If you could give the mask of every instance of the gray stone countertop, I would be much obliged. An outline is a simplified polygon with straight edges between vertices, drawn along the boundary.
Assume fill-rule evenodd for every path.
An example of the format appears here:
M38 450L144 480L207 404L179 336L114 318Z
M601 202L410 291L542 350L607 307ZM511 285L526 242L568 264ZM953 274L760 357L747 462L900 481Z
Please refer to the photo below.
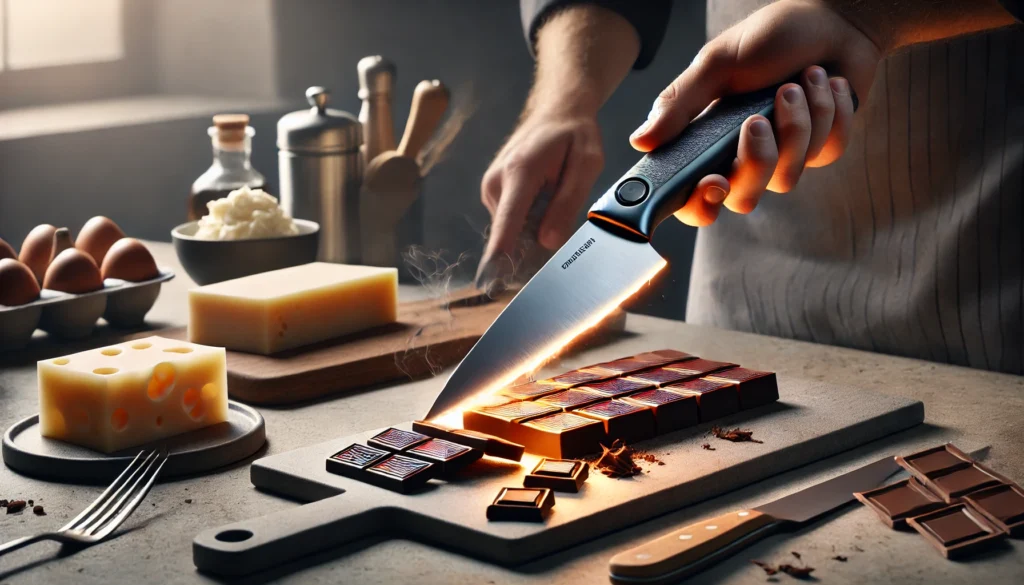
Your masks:
M974 446L992 445L987 464L1019 481L1024 481L1024 378L795 341L707 328L630 314L626 334L609 345L568 355L551 369L565 369L644 350L669 347L777 371L778 375L828 380L922 400L936 437L955 436ZM217 581L193 568L190 542L199 531L299 504L254 489L248 479L248 461L207 475L158 484L140 508L112 540L80 551L44 542L0 558L0 583L192 583ZM372 540L311 556L284 567L247 578L243 582L360 583L607 583L607 562L614 554L702 517L756 505L828 476L827 463L805 470L797 470L512 569L499 567L409 540ZM793 562L791 551L798 551L820 581L830 583L1020 583L1024 578L1024 544L1016 540L964 562L945 561L917 534L889 530L864 506L852 505L797 532L773 536L688 581L698 583L765 583L765 573L746 561ZM259 455L282 452L352 433L414 419L427 410L444 377L370 389L342 398L289 407L260 408L266 420L269 443ZM102 487L59 484L30 479L0 466L0 498L30 498L44 505L48 515L0 515L0 542L63 525L102 491ZM100 330L89 342L59 346L38 341L20 362L0 357L0 428L37 412L35 359L78 351L112 340L116 334ZM151 244L159 264L174 268L178 277L166 285L148 320L155 327L185 324L185 292L192 284L180 267L169 244ZM890 439L893 452L901 452L899 435ZM413 298L418 291L403 287L402 298ZM848 558L845 563L831 559L839 554Z

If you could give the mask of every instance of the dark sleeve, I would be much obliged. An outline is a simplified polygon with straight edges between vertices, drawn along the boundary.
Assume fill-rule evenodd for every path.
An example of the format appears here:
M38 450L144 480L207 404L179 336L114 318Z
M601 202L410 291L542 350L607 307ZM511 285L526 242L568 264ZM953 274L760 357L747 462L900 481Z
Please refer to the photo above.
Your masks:
M671 0L520 0L522 24L531 55L535 55L534 50L537 32L546 19L557 10L576 4L588 3L598 5L618 13L631 23L637 31L641 42L640 53L634 65L634 69L643 69L651 62L664 36L671 10ZM1012 2L1017 0L1003 0Z
M1019 21L1024 22L1024 0L999 0L1006 10Z

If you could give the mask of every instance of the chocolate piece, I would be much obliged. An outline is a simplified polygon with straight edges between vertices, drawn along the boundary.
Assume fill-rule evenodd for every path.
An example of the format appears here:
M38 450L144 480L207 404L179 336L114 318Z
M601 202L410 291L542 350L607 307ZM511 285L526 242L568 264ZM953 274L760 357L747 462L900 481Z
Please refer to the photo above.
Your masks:
M693 374L663 367L632 374L626 379L641 381L661 387L699 377L697 374Z
M662 366L671 363L691 359L696 359L696 356L676 350L668 349L663 350L658 350L644 353L633 356L632 359L646 363L652 366Z
M717 372L707 377L708 379L729 381L738 385L740 409L744 410L761 406L777 401L779 397L776 373L757 371L738 367Z
M601 441L605 438L604 425L599 421L571 413L559 412L548 416L532 419L516 426L516 432L512 439L523 444L530 453L556 459L571 459L599 451Z
M972 458L951 444L946 444L909 455L905 457L901 456L896 457L897 463L908 470L913 476L923 480L958 469L970 466Z
M596 367L615 372L619 375L627 374L651 368L653 366L648 362L630 357L602 363L596 365Z
M488 520L499 521L543 522L546 516L555 504L554 495L550 489L542 488L502 488L492 504L488 506L486 513Z
M933 494L915 479L912 478L868 491L854 494L857 499L876 513L883 522L892 528L901 528L905 526L907 518L923 514L946 506L941 499Z
M724 381L716 381L700 378L671 385L663 389L685 395L691 395L696 398L700 413L700 420L704 422L723 417L738 412L739 408L739 397L734 384Z
M601 421L607 438L607 444L617 439L630 443L652 438L655 434L655 423L653 411L644 406L619 400L608 400L590 405L573 411L574 413Z
M361 471L391 455L388 451L359 444L353 444L327 458L326 470L333 473L360 480Z
M566 386L548 381L537 381L510 387L503 388L498 394L504 396L517 400L531 400L539 397L557 392Z
M502 458L514 461L520 461L524 452L524 446L499 437L472 430L450 428L434 422L422 421L413 421L412 426L414 431L433 437L446 440L482 451L486 455Z
M581 387L582 389L599 394L608 398L619 397L635 392L653 387L652 383L626 378L617 378L609 380L595 383L589 383Z
M427 436L419 433L393 428L389 428L368 440L367 444L372 447L389 451L398 452L404 451L429 439Z
M437 466L431 463L402 455L395 454L367 468L358 479L374 485L404 494L409 493L421 487L434 476L437 470Z
M464 428L498 436L522 444L523 442L515 438L514 422L520 421L553 413L559 411L557 407L530 401L521 401L493 407L481 407L463 412L463 424Z
M408 449L405 453L407 456L422 460L436 465L442 474L451 474L476 461L482 457L482 451L441 439L431 438L426 441Z
M540 398L537 402L542 404L554 406L564 411L594 403L606 399L606 396L589 391L583 388L572 388Z
M733 363L714 361L701 358L698 358L677 363L672 363L665 366L667 368L694 375L700 376L704 376L711 373L737 367L738 365Z
M977 463L973 463L970 467L960 469L936 476L924 482L931 490L941 497L948 503L953 503L960 497L980 489L1004 483L1011 483L1000 475L988 469Z
M550 380L567 387L573 387L592 382L606 380L617 376L617 372L594 367L589 367L567 372L563 374L550 378Z
M622 399L624 402L633 403L650 408L655 415L655 434L663 434L698 424L699 420L699 408L695 396L676 393L660 389L650 389L627 396Z
M1024 490L1019 486L1011 484L1001 484L996 486L973 492L963 498L999 528L1012 536L1024 535Z
M541 460L531 473L526 475L524 479L524 487L548 488L554 491L559 491L577 493L589 476L589 466L585 461L550 459Z
M961 558L971 553L989 546L995 541L1005 537L1005 533L969 505L961 503L952 505L938 510L908 519L907 523L916 530L945 557L949 559Z

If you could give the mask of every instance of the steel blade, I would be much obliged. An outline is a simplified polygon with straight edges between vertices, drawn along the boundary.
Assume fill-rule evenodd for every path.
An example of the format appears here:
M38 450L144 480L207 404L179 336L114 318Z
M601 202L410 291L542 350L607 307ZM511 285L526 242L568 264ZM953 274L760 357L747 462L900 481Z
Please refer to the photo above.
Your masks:
M428 413L426 419L436 418L479 393L494 390L535 369L580 333L593 326L651 279L667 263L648 242L628 240L588 220L523 288L492 324L454 371Z
M865 491L878 487L891 476L902 469L896 462L894 456L889 456L847 473L755 508L777 519L800 523L805 522L855 499L852 493Z

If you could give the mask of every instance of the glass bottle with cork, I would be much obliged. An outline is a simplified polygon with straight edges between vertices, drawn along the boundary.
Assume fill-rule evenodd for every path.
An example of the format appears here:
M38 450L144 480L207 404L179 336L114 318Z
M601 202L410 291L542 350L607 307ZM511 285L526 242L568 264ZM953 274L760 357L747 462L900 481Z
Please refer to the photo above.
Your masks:
M249 124L249 116L245 114L220 114L213 116L213 125L207 130L212 142L213 156L213 164L193 183L188 200L188 220L197 220L208 214L207 202L226 197L231 191L244 187L252 189L264 189L265 177L251 165L251 141L255 131Z

